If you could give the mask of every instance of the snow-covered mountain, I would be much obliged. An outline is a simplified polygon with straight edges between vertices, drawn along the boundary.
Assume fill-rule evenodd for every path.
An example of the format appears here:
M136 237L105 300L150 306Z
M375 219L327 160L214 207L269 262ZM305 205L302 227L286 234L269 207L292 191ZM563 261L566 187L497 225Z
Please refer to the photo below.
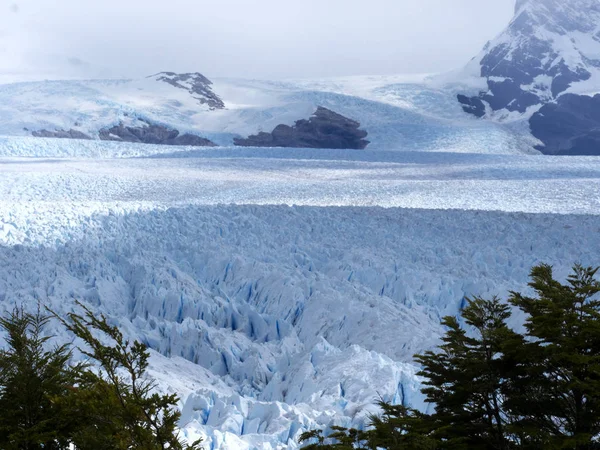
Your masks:
M213 83L203 75L199 73L192 73L178 74L171 72L162 72L150 77L159 81L163 81L174 87L186 90L202 105L206 104L212 109L223 109L225 105L218 95L214 93L211 87Z
M293 80L284 82L230 79L216 79L213 83L200 74L184 74L163 73L148 78L131 80L81 80L32 82L0 85L0 136L44 136L122 139L126 136L118 129L138 128L134 135L148 134L146 128L151 124L157 127L165 143L176 130L180 136L188 136L185 142L194 142L189 136L205 139L219 146L231 146L238 139L291 127L299 120L310 120L313 115L324 108L348 119L345 123L359 122L361 131L367 132L368 150L453 151L476 153L514 153L533 152L530 134L499 123L484 123L462 114L452 91L429 86L421 80L410 80L405 77L357 77L320 80ZM324 147L326 142L353 142L358 140L351 130L343 139L322 139ZM65 142L63 147L73 147Z
M202 134L190 127L184 128L176 116L206 113L222 108L222 101L211 87L211 82L200 74L185 74L177 76L170 73L162 73L151 77L137 80L84 80L28 82L0 85L0 134L29 136L44 134L65 137L63 133L97 139L102 131L117 126L139 127L141 121L178 130L182 133Z
M347 145L361 149L365 143L355 137L367 133L368 150L456 151L476 153L536 153L535 148L549 154L598 154L600 146L600 95L600 65L600 0L519 0L516 5L515 16L502 33L494 39L462 70L449 75L431 78L361 77L314 80L267 81L230 79L210 80L202 74L164 72L137 80L46 81L0 85L0 135L103 139L194 146L209 145L228 146L240 143L294 147L309 141L310 146ZM347 124L358 124L358 131L324 140L314 126L299 140L293 124L314 123L315 114L328 109ZM321 130L345 129L324 124Z
M596 129L599 125L597 105L589 97L600 93L600 0L518 0L516 6L515 16L505 31L487 45L481 53L470 62L459 78L479 78L480 92L474 97L464 93L457 96L464 110L478 117L487 117L497 120L530 120L531 133L543 143L538 148L546 153L585 154L600 154ZM581 108L587 112L594 111L592 120L581 120Z

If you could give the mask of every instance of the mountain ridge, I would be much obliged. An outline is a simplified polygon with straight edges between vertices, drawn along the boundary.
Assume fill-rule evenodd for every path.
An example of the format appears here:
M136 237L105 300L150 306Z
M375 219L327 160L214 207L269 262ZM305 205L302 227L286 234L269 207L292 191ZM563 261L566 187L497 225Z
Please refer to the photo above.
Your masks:
M180 74L173 72L161 72L148 77L157 81L161 81L169 84L174 87L188 91L202 105L206 104L212 109L225 109L225 103L212 89L213 82L198 72Z
M580 127L564 128L562 142L556 146L556 131L552 130L552 144L548 142L547 127L556 126L557 120L545 120L556 108L546 105L566 103L558 108L565 119L566 115L572 120L576 120L575 115L567 112L569 101L561 99L565 94L592 95L600 92L600 0L575 0L568 2L556 0L519 0L515 6L515 15L505 30L497 37L486 45L483 50L469 65L479 67L479 74L487 86L474 96L459 93L457 98L464 111L480 118L486 117L503 121L516 116L530 121L531 133L543 143L536 148L545 153L555 154L559 152L570 154L590 154L595 143L590 144L590 139L576 140L575 135L589 134L591 129L588 122ZM600 154L600 148L594 153Z

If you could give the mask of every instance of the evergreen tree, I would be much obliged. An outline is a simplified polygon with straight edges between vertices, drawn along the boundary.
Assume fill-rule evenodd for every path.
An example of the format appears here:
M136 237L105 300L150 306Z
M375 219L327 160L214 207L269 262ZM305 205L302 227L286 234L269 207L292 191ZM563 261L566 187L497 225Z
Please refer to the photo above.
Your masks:
M304 447L304 450L371 450L375 447L367 447L367 433L353 428L352 429L336 426L332 426L332 433L325 437L322 430L313 431L309 431L302 434L299 439L300 443L312 441L317 441L311 443Z
M600 449L600 283L596 279L598 270L577 265L565 285L555 280L550 265L540 265L532 269L530 286L536 293L535 298L512 292L509 303L526 313L526 334L520 335L507 326L511 308L498 300L472 299L461 313L467 328L462 328L457 318L447 316L442 323L448 328L438 349L415 357L421 363L427 400L437 408L434 414L426 416L399 406L381 404L385 414L380 418L373 418L368 432L338 428L326 438L321 431L314 431L303 434L304 441L316 441L307 448L318 449L460 449L505 450L514 449L585 450Z
M428 402L435 404L436 412L432 418L435 428L435 436L440 440L442 448L455 449L490 449L505 450L513 447L514 440L510 437L509 426L513 419L503 407L510 385L508 380L514 367L511 356L505 356L523 340L505 324L511 314L509 307L496 298L489 300L477 298L469 301L462 313L463 320L474 330L471 336L462 328L455 317L445 317L442 324L448 328L438 352L429 351L415 357L422 366L420 375L426 378L424 392Z
M438 448L437 442L432 435L432 423L427 415L421 413L413 409L400 405L394 405L381 401L378 404L383 412L380 416L371 416L371 428L368 432L368 441L371 449L400 450L434 450Z
M526 328L529 341L525 346L527 351L523 363L527 370L526 375L515 383L514 396L509 403L510 407L520 418L518 426L531 438L538 436L545 448L585 450L599 448L600 422L600 300L597 295L600 291L600 283L595 279L598 269L585 268L577 264L566 285L554 280L552 268L546 264L532 269L530 286L536 293L535 298L512 292L511 303L527 314Z
M392 405L386 402L380 401L379 405L383 412L378 416L370 416L370 429L365 431L340 427L332 427L333 432L325 437L322 431L311 431L301 434L300 442L313 442L304 448L308 450L433 450L437 448L435 440L431 436L430 424L425 415L419 412L400 405Z
M66 417L65 411L61 407L62 401L70 395L75 382L75 371L67 365L71 355L67 346L61 346L46 350L50 336L44 336L43 332L49 318L38 313L34 315L25 312L21 309L16 309L11 313L0 319L0 328L5 332L7 349L0 351L0 448L4 450L52 450L67 449L73 424Z
M105 317L97 317L85 307L84 317L73 313L69 314L67 320L60 319L66 327L85 343L87 348L81 350L84 355L97 362L99 370L89 368L79 372L77 394L69 399L69 408L72 414L80 418L80 427L73 437L73 443L78 450L127 450L131 449L156 450L199 450L200 440L189 445L181 441L177 432L177 424L181 414L175 407L178 400L177 395L162 395L156 392L156 384L146 375L149 355L146 346L138 342L131 342L125 339L117 327L109 325Z

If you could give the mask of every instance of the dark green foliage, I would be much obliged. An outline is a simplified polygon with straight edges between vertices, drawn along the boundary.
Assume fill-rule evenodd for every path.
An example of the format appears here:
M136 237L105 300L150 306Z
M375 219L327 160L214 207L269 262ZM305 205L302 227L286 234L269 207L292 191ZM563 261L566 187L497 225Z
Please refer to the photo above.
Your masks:
M367 447L367 433L356 429L349 429L336 426L332 426L332 432L325 438L322 431L311 431L303 433L300 437L300 442L316 441L304 447L305 449L310 450L320 449L329 450L368 450L374 447Z
M594 279L598 269L575 266L573 274L569 278L566 285L554 280L551 266L542 265L532 269L530 286L536 291L537 297L529 297L513 292L510 302L527 314L526 329L531 341L526 344L526 376L518 382L519 390L511 406L521 417L519 425L533 436L539 436L546 448L590 449L599 448L600 420L600 300L596 297L600 290L600 283Z
M509 377L513 366L505 356L509 348L522 343L522 339L505 324L510 315L510 308L498 299L488 300L477 298L470 300L461 314L465 322L473 331L469 336L455 317L446 317L442 322L448 329L438 352L428 352L415 358L423 366L420 375L426 378L424 391L427 401L436 405L435 421L437 438L444 442L444 448L485 448L502 450L511 448L511 438L507 429L513 419L503 408L509 389Z
M392 405L388 403L380 401L378 404L383 412L380 416L371 416L371 429L368 431L369 435L369 442L372 448L395 450L395 449L418 450L435 450L437 446L432 433L432 423L427 416L417 411L401 405Z
M6 335L6 350L0 351L0 450L7 450L161 450L198 450L200 441L187 445L177 437L177 423L181 414L175 407L178 400L175 395L162 395L155 392L155 384L146 376L149 354L144 344L126 341L117 328L109 325L104 317L97 318L85 308L85 315L68 314L67 319L58 319L87 345L81 351L97 364L93 365L82 364L70 365L72 355L68 345L58 346L48 350L50 337L44 335L44 329L50 318L39 313L32 315L19 308L0 320L0 327Z
M310 450L455 450L470 449L493 450L531 449L600 450L600 283L595 279L599 269L576 267L565 285L555 280L550 266L542 265L532 269L530 285L536 296L511 293L510 303L526 315L525 333L518 334L507 326L512 310L499 299L472 298L461 313L462 321L452 316L442 319L447 330L438 349L415 357L422 367L426 400L435 406L435 413L427 415L403 406L378 402L383 414L371 417L368 429L362 430L334 427L327 436L320 430L304 433L300 439ZM149 354L143 343L126 341L119 329L81 305L84 315L68 314L66 318L55 317L84 344L80 351L89 358L90 364L70 365L71 353L69 346L50 347L44 328L49 319L41 314L28 314L19 308L0 320L0 327L6 336L6 349L0 351L0 450L166 450L198 450L200 442L187 445L178 438L177 425L180 416L175 395L160 395L147 373Z
M430 437L431 432L430 423L422 413L400 405L392 405L380 400L379 405L383 412L380 416L371 416L370 421L370 429L366 431L336 427L332 427L333 432L324 438L322 431L310 431L302 434L299 442L312 442L304 449L315 450L319 449L332 450L432 450L437 449L435 441Z
M27 450L48 449L55 450L68 448L68 438L73 428L61 406L63 400L70 395L76 377L75 372L67 364L71 354L66 346L55 347L50 350L45 350L49 337L43 335L43 330L49 319L39 313L35 315L29 314L20 309L15 309L12 313L0 319L0 326L6 334L7 349L0 351L0 447L4 450Z
M526 314L525 334L516 333L506 325L512 310L497 299L487 300L480 298L472 299L461 313L466 328L454 317L447 317L442 320L447 330L438 349L415 357L422 367L420 374L425 378L423 391L428 401L435 405L435 413L427 416L398 406L379 404L384 412L381 418L372 418L370 430L362 431L338 429L326 438L319 432L304 433L303 440L311 442L310 449L449 449L509 450L514 449L585 450L600 449L600 297L600 284L596 279L597 270L576 265L566 284L554 280L551 266L542 265L532 268L530 286L537 296L531 297L518 293L511 293L510 303Z
M148 450L194 450L199 448L200 441L187 445L180 440L177 433L177 423L181 414L175 407L178 400L177 395L162 395L154 391L156 387L153 381L146 376L149 354L145 345L138 342L131 342L125 339L117 327L109 325L103 315L98 318L86 308L83 317L73 313L69 314L67 320L60 319L68 330L72 332L86 344L87 348L80 349L84 355L97 362L100 370L88 369L79 372L79 388L70 401L69 407L81 420L81 426L72 438L77 449L88 450L108 449L123 450L134 448Z

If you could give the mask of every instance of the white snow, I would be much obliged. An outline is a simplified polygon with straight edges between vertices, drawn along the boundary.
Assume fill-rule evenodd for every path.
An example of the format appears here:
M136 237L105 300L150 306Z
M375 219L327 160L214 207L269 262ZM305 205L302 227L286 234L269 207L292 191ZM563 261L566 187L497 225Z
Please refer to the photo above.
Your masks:
M600 68L591 68L590 70L591 76L588 80L573 84L565 93L569 93L573 94L593 96L599 94L600 94Z
M492 45L509 44L508 59L521 42L505 32L462 69L444 75L368 76L283 81L214 79L213 89L227 108L212 110L192 93L151 77L141 80L53 80L0 84L0 313L19 304L35 309L39 301L60 314L76 309L76 300L105 315L128 336L148 344L152 350L150 373L161 390L178 394L183 414L180 427L189 440L205 437L206 450L295 450L300 433L333 425L364 427L379 398L425 410L413 354L433 348L441 335L440 317L457 314L468 296L506 296L509 291L526 289L531 266L543 262L554 265L558 277L565 277L573 263L600 265L600 157L541 157L525 120L540 107L532 106L525 114L496 111L483 121L462 112L457 93L477 95L488 85L481 76L481 58ZM581 17L578 9L558 0L519 0L518 12L533 15L536 36L551 41L567 64L592 71L592 79L574 84L568 92L590 95L600 92L600 69L593 69L589 59L600 59L600 43L588 37L598 32L597 16ZM310 117L319 105L360 122L371 143L366 151L231 147L235 139ZM149 122L195 133L220 145L218 148L196 148L31 137L32 130L77 130L97 139L99 129L121 123L144 127ZM570 32L563 36L545 18L546 5L562 8L577 25L597 32ZM524 88L546 96L553 79L542 76ZM58 341L71 339L53 322ZM513 317L512 325L520 326L523 317Z
M202 105L188 92L152 78L140 80L48 81L0 85L0 135L25 137L38 130L75 129L96 138L100 129L121 123L130 124L142 119L206 137L221 146L232 145L234 137L251 135L261 131L271 132L278 124L293 125L296 120L309 118L320 105L360 122L369 135L369 150L430 151L456 151L474 153L512 153L535 152L526 144L530 134L516 134L501 124L475 120L460 109L455 90L436 87L423 75L408 77L397 76L336 78L325 80L291 80L287 82L217 79L212 88L225 101L226 109L214 110ZM69 155L77 155L72 151L64 151ZM69 143L54 145L70 147ZM86 150L93 144L83 144ZM45 148L55 144L43 143ZM5 155L13 153L0 150Z

